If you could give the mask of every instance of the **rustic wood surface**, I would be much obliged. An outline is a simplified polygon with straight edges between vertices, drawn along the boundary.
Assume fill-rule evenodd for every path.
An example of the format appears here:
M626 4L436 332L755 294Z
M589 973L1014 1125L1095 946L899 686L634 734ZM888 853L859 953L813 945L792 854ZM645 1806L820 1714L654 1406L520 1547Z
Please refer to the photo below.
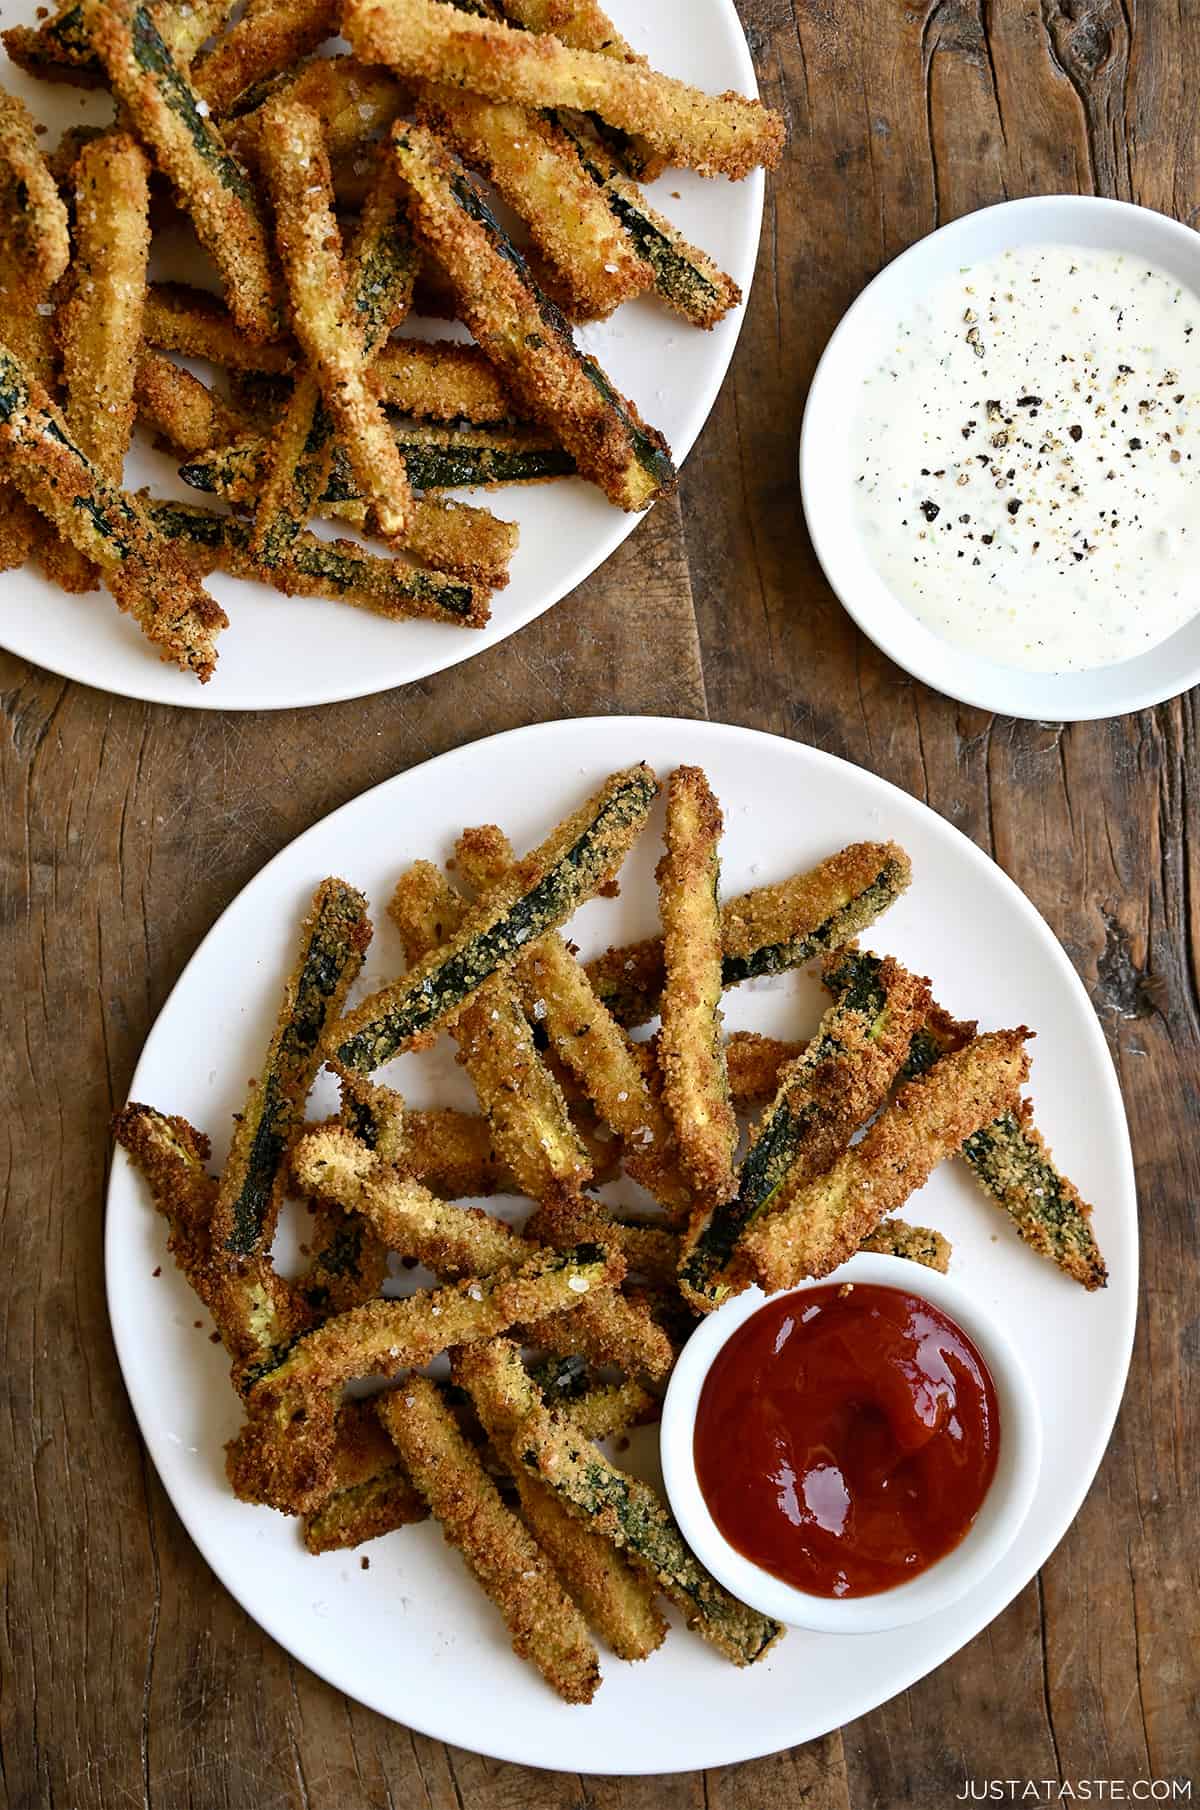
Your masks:
M905 677L857 634L819 577L800 519L794 456L804 390L829 329L867 278L919 234L978 205L1038 191L1093 189L1195 220L1200 130L1194 104L1200 9L1190 0L741 0L764 91L789 116L791 148L770 186L759 273L734 369L673 505L657 510L601 573L550 615L470 665L405 691L311 713L223 717L119 701L0 657L5 1036L0 1051L9 1189L4 1214L0 1676L0 1801L7 1805L430 1810L854 1809L951 1803L967 1779L1189 1777L1197 1767L1200 1275L1196 1244L1198 983L1195 697L1107 725L1022 725L954 705ZM841 1733L757 1764L671 1779L619 1781L526 1771L432 1743L345 1700L287 1657L228 1598L189 1543L140 1447L109 1337L100 1263L107 1129L153 1018L202 933L267 858L317 818L386 776L456 744L521 723L604 710L705 715L790 735L861 763L924 799L994 854L1063 938L1109 1033L1133 1128L1142 1203L1144 1281L1132 1378L1114 1441L1078 1520L1041 1575L993 1625L933 1676Z

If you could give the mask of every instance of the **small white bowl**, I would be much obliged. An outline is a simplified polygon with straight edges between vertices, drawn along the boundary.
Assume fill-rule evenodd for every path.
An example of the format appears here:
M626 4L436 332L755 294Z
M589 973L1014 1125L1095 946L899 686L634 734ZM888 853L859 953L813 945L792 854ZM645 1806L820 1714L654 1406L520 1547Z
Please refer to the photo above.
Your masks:
M846 1281L890 1287L925 1298L959 1324L980 1351L996 1388L1000 1435L997 1469L974 1523L957 1547L910 1581L873 1595L836 1599L810 1594L786 1584L729 1545L711 1516L696 1477L693 1442L697 1405L712 1363L730 1336L769 1299L756 1287L736 1297L706 1319L690 1337L676 1365L664 1403L660 1436L663 1477L671 1507L688 1544L713 1575L742 1601L788 1625L830 1633L872 1633L910 1624L949 1607L984 1578L1008 1551L1031 1508L1041 1467L1042 1427L1035 1389L1011 1339L994 1320L980 1310L969 1288L951 1278L896 1257L860 1252L829 1277L788 1292L798 1297L813 1288Z
M858 626L898 665L948 696L991 711L1039 721L1078 721L1109 717L1153 706L1200 682L1200 615L1158 645L1130 660L1090 671L1061 674L1031 672L999 664L939 638L908 610L873 567L858 534L854 517L848 400L858 397L863 375L877 363L879 348L912 303L962 266L1031 244L1055 242L1133 254L1168 270L1181 284L1200 295L1200 234L1157 212L1115 200L1070 195L1037 197L998 204L967 215L920 240L886 267L863 291L839 323L820 360L807 398L800 443L800 488L809 535L829 583Z

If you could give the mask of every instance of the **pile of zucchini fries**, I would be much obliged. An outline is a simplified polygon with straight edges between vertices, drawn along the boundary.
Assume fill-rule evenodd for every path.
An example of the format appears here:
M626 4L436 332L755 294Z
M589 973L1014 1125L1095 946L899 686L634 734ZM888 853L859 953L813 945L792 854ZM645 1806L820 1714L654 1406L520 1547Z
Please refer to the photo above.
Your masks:
M657 1396L696 1320L755 1279L771 1290L830 1273L857 1248L886 1251L944 1270L951 1251L942 1234L892 1217L940 1160L957 1154L1028 1242L1089 1289L1107 1279L1085 1203L1055 1167L1019 1091L1027 1073L1024 1028L980 1034L936 1005L926 981L856 942L910 883L909 859L894 843L857 843L785 881L720 902L721 808L700 768L679 767L666 784L665 849L657 869L662 935L581 963L562 931L580 905L609 891L661 788L641 764L617 773L523 859L494 824L462 832L450 873L422 860L401 874L388 907L409 964L400 978L346 1009L371 933L365 898L339 878L324 880L312 902L275 1029L219 1179L207 1174L208 1140L183 1120L134 1103L117 1116L114 1134L147 1179L177 1262L208 1308L227 1350L246 1419L227 1456L237 1495L300 1517L310 1551L346 1548L432 1514L505 1619L515 1647L568 1702L590 1701L600 1679L595 1636L621 1659L643 1658L666 1637L659 1594L735 1664L760 1659L782 1630L731 1597L697 1564L656 1492L619 1468L596 1444L657 1417ZM725 989L817 961L832 1002L807 1045L721 1030ZM448 1032L477 1093L479 1112L410 1109L376 1071ZM293 1282L276 1272L270 1250L285 1197L312 1208L307 1270ZM389 1252L426 1266L432 1282L399 1300L382 1293ZM308 1123L305 1102L322 1061L341 1084L339 1116ZM498 1193L528 1197L530 1212L520 1231L476 1202ZM644 1190L640 1206L610 1204L596 1189L623 1174ZM375 1397L343 1400L349 1383L383 1384ZM449 1353L449 1382L422 1373Z
M518 530L488 511L446 500L444 491L584 476L620 508L640 512L675 485L669 445L574 340L571 323L605 317L627 298L649 292L691 324L708 329L741 299L736 285L647 202L637 183L674 163L736 178L781 154L782 122L755 100L709 96L649 69L591 0L251 0L232 26L233 0L67 0L51 18L2 33L10 58L31 76L110 90L114 125L70 131L48 160L24 103L0 90L0 289L0 571L33 559L68 592L106 586L165 659L207 681L227 618L201 581L215 569L268 584L284 594L325 596L391 618L419 617L469 629L487 623L490 593L505 584ZM224 295L148 281L152 227L186 218L219 275ZM121 484L136 418L179 460L182 478L220 507L130 495ZM393 337L408 317L425 313L465 323L475 343ZM387 544L384 557L356 539L314 533L311 518L329 516ZM529 236L520 252L495 215L499 195ZM216 388L175 361L182 356L212 363ZM352 54L329 55L341 33Z

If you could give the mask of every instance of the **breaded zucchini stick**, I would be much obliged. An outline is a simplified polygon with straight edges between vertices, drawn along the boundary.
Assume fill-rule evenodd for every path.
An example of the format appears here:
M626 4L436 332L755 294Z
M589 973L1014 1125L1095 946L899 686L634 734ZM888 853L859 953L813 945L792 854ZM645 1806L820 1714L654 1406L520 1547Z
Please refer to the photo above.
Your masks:
M1092 1210L1069 1179L1061 1174L1033 1120L1032 1103L1024 1100L1014 1112L1007 1112L966 1140L960 1154L982 1189L1009 1213L1021 1237L1088 1290L1107 1285L1107 1269L1090 1224ZM914 1035L902 1073L907 1080L926 1073L945 1055L966 1047L977 1027L956 1020L938 1004L932 1001L922 1025ZM847 967L864 958L850 952L844 959Z
M23 102L0 87L0 201L3 207L3 233L23 268L46 290L63 276L70 257L68 213L36 141L35 122Z
M36 28L17 26L0 33L11 60L28 73L46 81L63 81L88 88L106 83L106 76L89 40L78 0L71 0ZM232 9L231 0L182 0L178 5L162 0L152 7L155 22L165 44L182 63L189 65L204 42L218 32Z
M0 308L3 312L5 338L25 370L49 391L55 384L55 360L49 320L38 311L38 304L45 301L46 291L41 279L27 269L10 238L0 226ZM44 542L48 531L40 515L13 484L0 482L0 571L19 567Z
M293 542L288 560L266 567L249 552L250 526L247 522L182 503L148 498L142 500L148 517L165 541L173 542L200 571L219 569L269 585L288 595L329 597L392 620L427 619L467 628L483 627L489 616L486 592L470 581L451 574L424 569L400 559L376 558L355 541L328 541L304 532Z
M168 1118L148 1106L132 1103L113 1118L112 1133L148 1181L155 1206L168 1222L168 1248L178 1267L209 1312L234 1365L270 1361L310 1324L310 1315L298 1292L276 1272L265 1252L236 1270L212 1251L211 1224L219 1183L205 1171L209 1153L208 1139L178 1118Z
M276 242L287 278L293 329L319 383L326 406L347 451L360 489L385 535L401 535L410 524L413 510L412 490L384 414L366 380L366 360L375 335L365 331L360 306L365 297L351 289L339 250L340 240L334 215L330 172L318 115L311 108L285 100L272 100L265 109L261 131L262 166L274 206Z
M869 926L909 887L912 863L896 843L855 843L810 870L727 901L721 909L722 983L727 988L750 978L784 972L842 946ZM632 1028L657 1014L663 983L662 938L650 938L638 943L613 948L586 966L596 990L620 1023Z
M575 459L580 473L598 484L613 503L627 510L641 510L674 488L675 474L664 438L644 424L632 403L620 396L595 361L580 352L560 311L536 287L525 264L492 215L475 180L453 162L435 136L423 127L396 125L392 132L392 147L400 172L411 189L410 216L416 236L430 249L449 277L462 318L518 402L551 430Z
M1022 1028L979 1036L964 1049L942 1059L928 1075L908 1083L857 1144L846 1150L830 1169L789 1190L785 1203L750 1227L738 1246L737 1262L770 1292L791 1286L809 1276L825 1276L846 1260L883 1218L897 1209L926 1181L938 1163L957 1152L966 1138L1014 1108L1029 1066L1024 1042L1031 1033Z
M593 1179L586 1151L571 1120L559 1086L537 1052L531 1029L508 980L498 977L482 985L477 996L458 1013L449 1028L493 1131L496 1147L522 1192L541 1202L573 1197ZM431 863L418 862L399 878L389 909L411 964L424 961L461 930L470 909Z
M861 1241L859 1250L903 1257L944 1274L948 1270L952 1247L943 1234L931 1228L912 1225L898 1218L890 1217L885 1219Z
M929 987L890 958L854 955L845 966L832 956L827 981L836 996L811 1043L782 1074L775 1099L756 1127L739 1171L736 1197L694 1217L680 1255L678 1286L697 1312L711 1311L748 1279L728 1272L739 1241L760 1218L814 1176L824 1173L847 1146L852 1135L883 1102L908 1052L915 1029L921 1024L929 1001Z
M213 47L195 62L194 85L216 115L225 115L248 87L310 53L338 30L338 0L249 0L243 16Z
M548 1684L568 1703L590 1703L599 1682L599 1662L581 1615L566 1593L546 1555L522 1522L504 1504L474 1450L468 1445L436 1384L415 1376L380 1400L378 1411L418 1489L423 1494L449 1543L458 1549L475 1578L505 1619L516 1655L535 1664Z
M493 1373L488 1365L473 1366L470 1349L461 1354L453 1369L454 1380L467 1390L494 1449L511 1472L519 1495L521 1515L589 1624L620 1658L632 1661L646 1657L665 1640L667 1625L655 1606L653 1589L602 1536L570 1515L543 1483L531 1476L512 1452L512 1435L516 1428L505 1391L490 1386Z
M551 120L516 105L492 103L458 89L431 82L420 88L418 115L445 139L471 167L487 176L510 207L528 224L531 241L553 271L556 288L569 315L578 321L607 317L625 300L651 286L652 272L616 219L582 165L568 136Z
M370 997L338 1026L335 1056L343 1066L368 1073L437 1029L472 999L493 974L507 972L517 963L524 945L558 927L614 876L645 821L658 786L652 771L641 763L611 776L597 792L515 867L508 880L472 909L454 936L400 979Z
M284 988L284 995L260 1075L237 1121L212 1222L213 1246L241 1259L270 1246L281 1201L285 1152L302 1120L305 1102L317 1070L321 1040L342 1009L348 991L360 969L372 933L364 896L337 878L328 878L319 885L301 929L298 955Z
M648 204L635 183L626 175L590 121L575 112L555 115L559 127L570 140L586 174L597 187L634 248L650 269L654 290L665 304L696 327L709 330L743 299L740 288L705 251L690 244L670 221Z
M362 1482L336 1491L319 1507L304 1515L302 1526L305 1548L314 1555L337 1550L349 1550L404 1526L427 1520L429 1511L424 1497L417 1491L402 1463L396 1463Z
M298 356L295 343L285 338L266 345L248 338L216 296L187 284L158 282L149 286L145 303L143 329L147 346L205 359L233 371L283 374L292 371Z
M130 135L113 132L84 146L73 173L75 196L75 254L70 295L60 311L57 322L67 400L65 414L73 438L94 465L113 483L120 484L135 417L134 382L140 348L150 236L147 159ZM68 592L95 589L99 572L69 543L60 541L46 551L46 570Z
M529 1473L544 1482L561 1502L645 1570L701 1634L739 1666L761 1659L783 1632L781 1626L736 1600L713 1579L688 1550L669 1511L650 1487L620 1471L584 1440L568 1418L548 1410L521 1364L518 1350L509 1341L498 1339L460 1359L460 1372L482 1391L486 1383L489 1405L506 1415L513 1454Z
M719 806L701 768L683 766L673 772L667 790L666 851L657 868L660 915L663 926L664 975L657 1060L663 1077L663 1096L676 1133L685 1169L702 1198L709 1206L729 1199L737 1189L732 1165L739 1133L730 1095L722 1034L722 929L719 904L719 841L724 825Z
M585 1389L565 1407L565 1411L582 1436L594 1442L620 1437L634 1427L652 1424L658 1420L661 1410L661 1401L633 1378L618 1382L594 1385Z
M316 1321L351 1309L378 1295L387 1273L387 1245L361 1214L343 1209L337 1202L319 1199L313 1203L313 1224L307 1240L310 1255L308 1267L295 1285Z
M703 175L723 174L738 180L759 165L776 166L786 137L782 118L758 102L733 94L711 97L681 81L596 52L572 49L553 36L528 33L463 13L439 0L346 0L341 29L364 62L386 64L404 75L461 86L490 100L537 108L574 108L594 112L624 132L640 134L668 161L693 168Z
M228 618L153 526L137 502L101 474L72 440L63 417L41 385L31 378L5 346L0 345L0 453L6 473L26 497L84 556L97 562L119 607L133 615L145 635L160 648L162 657L206 681L216 668L215 634L227 625Z
M304 370L298 374L290 398L272 442L267 473L256 508L252 550L267 563L281 560L322 496L333 450L334 423L323 401L318 375ZM409 309L418 260L408 233L396 185L383 178L366 206L346 264L346 309L359 335L364 366Z
M523 1342L533 1347L566 1356L580 1356L595 1365L613 1365L633 1376L662 1382L671 1372L676 1354L668 1334L656 1322L644 1302L631 1300L620 1292L597 1293L589 1303L586 1313L558 1312L520 1323Z
M512 405L494 366L477 346L448 341L392 340L380 350L371 371L382 402L404 414L437 420L492 424L505 420L512 412Z
M582 1240L593 1239L615 1245L625 1257L629 1271L663 1284L674 1284L679 1256L679 1236L664 1224L617 1218L613 1210L590 1194L550 1210L539 1208L524 1225L525 1236L564 1248Z
M178 454L189 456L225 444L247 433L249 420L191 373L157 352L142 351L138 359L134 380L133 399L137 415Z
M243 168L227 149L205 103L159 33L151 9L141 0L81 0L84 24L119 101L125 107L140 138L153 150L157 163L170 178L178 198L222 276L230 308L239 327L251 338L269 340L280 331L280 320L264 227L255 194Z
M514 979L526 1014L544 1031L556 1055L577 1077L602 1118L622 1140L626 1171L677 1216L687 1212L692 1202L676 1166L677 1153L671 1127L625 1035L594 992L586 974L560 934L553 933L534 944L515 966ZM456 858L467 885L484 894L503 881L516 862L506 836L494 825L465 831L456 844Z

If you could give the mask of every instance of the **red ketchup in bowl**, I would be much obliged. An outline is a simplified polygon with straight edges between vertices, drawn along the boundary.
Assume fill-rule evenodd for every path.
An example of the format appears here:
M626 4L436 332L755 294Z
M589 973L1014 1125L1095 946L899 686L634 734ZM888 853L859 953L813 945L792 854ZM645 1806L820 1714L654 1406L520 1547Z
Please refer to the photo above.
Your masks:
M832 1284L771 1299L736 1330L717 1354L703 1386L696 1415L693 1447L697 1480L713 1520L731 1546L774 1576L809 1594L837 1598L876 1594L911 1579L956 1547L970 1529L995 1474L1000 1435L995 1388L979 1350L953 1320L921 1296L883 1286Z

